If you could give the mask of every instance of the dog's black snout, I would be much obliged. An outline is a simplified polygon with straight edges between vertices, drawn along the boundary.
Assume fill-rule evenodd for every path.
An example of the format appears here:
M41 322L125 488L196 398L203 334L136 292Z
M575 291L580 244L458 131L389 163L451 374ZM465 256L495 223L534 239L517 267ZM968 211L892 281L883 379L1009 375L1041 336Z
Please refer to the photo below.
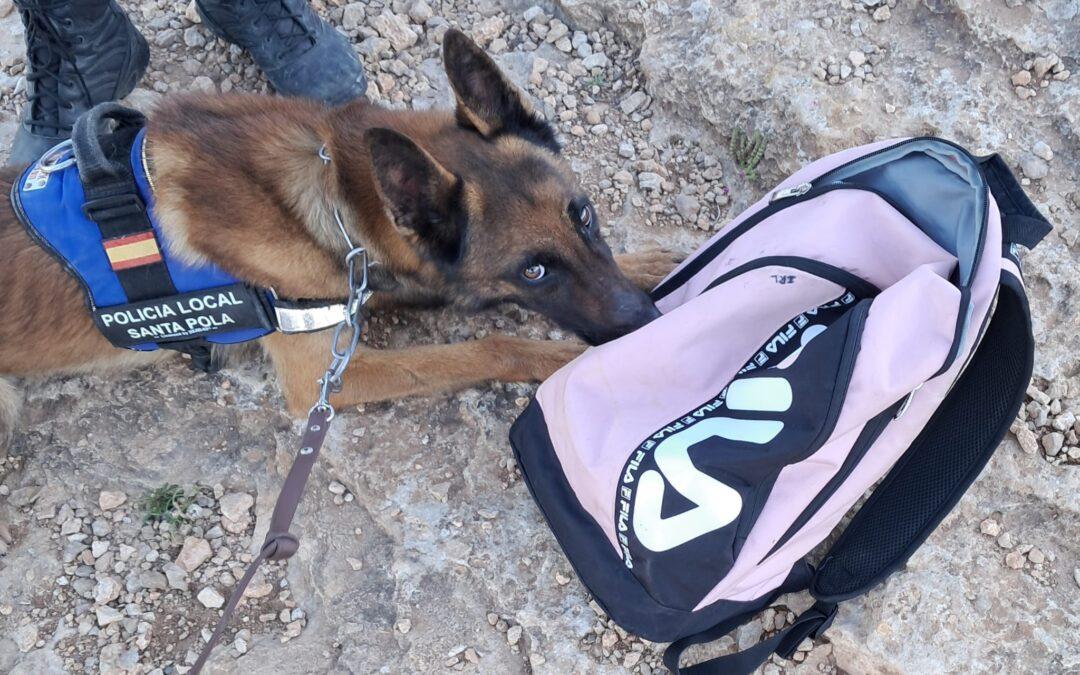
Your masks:
M636 301L621 309L620 313L621 323L627 333L642 327L650 322L661 314L652 301L645 294L641 293Z
M629 290L618 291L613 299L609 318L602 329L593 332L585 337L593 344L601 344L623 336L642 327L661 315L659 311L649 297L643 292L634 288Z

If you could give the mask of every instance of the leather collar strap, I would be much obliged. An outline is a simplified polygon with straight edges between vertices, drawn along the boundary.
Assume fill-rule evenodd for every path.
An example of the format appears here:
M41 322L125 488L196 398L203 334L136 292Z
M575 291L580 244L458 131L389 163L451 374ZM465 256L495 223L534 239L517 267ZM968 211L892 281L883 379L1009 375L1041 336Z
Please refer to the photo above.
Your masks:
M301 447L297 454L276 500L268 532L258 555L249 565L239 583L235 586L212 634L191 671L194 675L198 675L231 620L233 614L255 574L264 561L289 559L298 550L299 540L289 530L311 472L324 442L333 413L332 408L315 406L309 415L301 441Z

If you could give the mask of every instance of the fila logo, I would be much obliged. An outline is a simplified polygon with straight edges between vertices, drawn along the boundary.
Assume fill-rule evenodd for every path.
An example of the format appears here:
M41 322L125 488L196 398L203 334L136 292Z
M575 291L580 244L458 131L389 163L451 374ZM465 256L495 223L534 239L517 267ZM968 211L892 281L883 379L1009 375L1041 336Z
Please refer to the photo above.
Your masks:
M698 469L690 458L690 448L704 441L717 438L763 446L773 441L785 428L780 416L792 407L793 390L784 373L799 358L807 344L824 332L828 324L811 323L810 318L824 309L843 308L856 300L852 294L846 293L841 298L801 315L788 324L792 334L772 353L781 360L757 377L747 377L748 372L762 366L753 357L727 387L711 400L658 430L644 441L627 460L617 492L615 528L625 567L635 569L633 543L650 552L663 553L729 525L737 519L743 507L742 497L735 488ZM664 518L663 507L670 489L694 506ZM741 419L724 415L724 411L752 411L766 414L763 419ZM780 347L792 349L784 357ZM766 345L758 355L766 353Z
M653 451L657 470L650 469L642 473L635 497L633 516L634 535L645 548L657 552L669 550L732 523L741 512L742 498L736 490L696 468L689 455L689 448L709 438L719 438L762 445L769 443L782 431L784 424L778 420L749 420L725 417L716 417L703 420L661 441ZM787 380L781 377L758 377L733 381L726 390L726 407L731 410L781 413L788 410L792 403L792 389ZM694 508L666 518L661 515L664 495L668 485L694 504Z

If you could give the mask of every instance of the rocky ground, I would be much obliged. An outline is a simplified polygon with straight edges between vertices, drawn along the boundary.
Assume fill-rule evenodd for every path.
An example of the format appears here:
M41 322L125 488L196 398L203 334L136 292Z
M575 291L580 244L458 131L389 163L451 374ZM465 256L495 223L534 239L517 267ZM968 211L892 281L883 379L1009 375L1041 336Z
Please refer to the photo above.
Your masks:
M1075 672L1080 669L1080 472L1080 243L1078 161L1080 7L1070 0L814 0L810 2L570 0L536 6L521 0L345 2L314 0L319 11L353 39L370 75L369 97L392 106L431 107L450 100L438 57L441 34L452 24L475 36L558 125L571 160L607 217L606 234L618 250L660 244L689 249L803 162L852 145L900 135L941 134L978 151L996 150L1021 171L1030 195L1057 227L1044 244L1024 257L1038 343L1034 378L1026 404L990 467L907 567L867 597L847 604L824 640L805 644L793 661L768 663L765 672ZM294 560L265 568L212 664L221 672L657 672L660 647L629 636L606 619L577 582L522 485L505 439L508 426L533 389L525 385L491 385L449 396L374 405L341 414L295 525L304 543ZM24 422L0 468L0 671L184 673L265 529L275 493L293 452L297 433L265 364L256 359L211 376L190 374L181 363L121 376L86 376L27 383ZM247 56L211 37L186 2L123 2L152 46L151 70L129 102L147 109L169 91L263 91L266 83ZM542 336L552 328L518 309L506 308L467 320L447 314L375 316L366 339L379 346L465 339L496 331ZM11 138L25 87L21 27L9 0L0 0L0 140ZM796 596L710 648L713 653L752 643L788 622L807 601ZM730 142L737 129L765 143L757 165Z

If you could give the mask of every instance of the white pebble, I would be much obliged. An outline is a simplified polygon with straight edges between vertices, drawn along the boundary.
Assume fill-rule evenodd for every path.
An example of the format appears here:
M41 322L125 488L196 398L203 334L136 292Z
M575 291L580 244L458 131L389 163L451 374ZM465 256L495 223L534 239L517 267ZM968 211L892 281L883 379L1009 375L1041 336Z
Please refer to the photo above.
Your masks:
M224 597L212 587L206 587L198 593L197 598L202 605L213 610L221 607L226 603Z

